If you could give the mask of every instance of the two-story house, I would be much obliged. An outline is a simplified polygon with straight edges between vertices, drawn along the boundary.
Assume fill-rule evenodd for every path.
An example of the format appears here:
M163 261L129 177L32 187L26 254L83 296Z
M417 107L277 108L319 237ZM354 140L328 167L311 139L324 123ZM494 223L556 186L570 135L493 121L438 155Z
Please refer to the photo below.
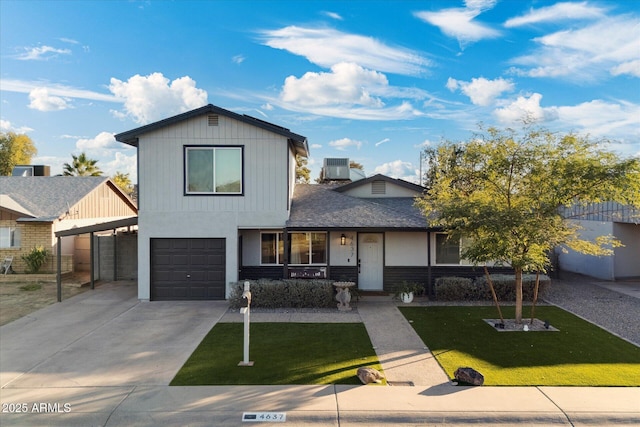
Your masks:
M360 289L388 291L401 280L419 281L431 287L434 278L443 275L482 275L460 259L460 245L428 226L427 220L412 204L424 189L418 185L380 175L343 184L315 185L295 183L296 155L307 157L309 152L307 138L282 127L211 105L116 135L118 141L138 147L139 208L138 265L139 298L155 300L202 299L224 299L228 297L230 282L250 278L316 277L356 281Z

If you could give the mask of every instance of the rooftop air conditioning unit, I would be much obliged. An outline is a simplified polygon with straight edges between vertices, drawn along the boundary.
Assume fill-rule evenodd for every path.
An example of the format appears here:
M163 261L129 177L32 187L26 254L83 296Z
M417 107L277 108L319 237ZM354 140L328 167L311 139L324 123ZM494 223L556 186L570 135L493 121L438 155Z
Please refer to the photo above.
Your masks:
M349 166L350 163L348 158L325 158L323 167L324 175L324 179L329 180L349 180L350 177Z
M43 165L15 165L12 171L12 176L50 176L50 167Z

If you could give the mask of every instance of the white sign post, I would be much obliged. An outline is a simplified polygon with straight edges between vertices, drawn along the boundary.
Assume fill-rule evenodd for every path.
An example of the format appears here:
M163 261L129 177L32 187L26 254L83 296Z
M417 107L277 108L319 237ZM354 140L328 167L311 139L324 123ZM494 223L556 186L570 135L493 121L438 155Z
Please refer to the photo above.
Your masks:
M253 366L254 362L249 360L249 349L250 327L250 311L251 299L250 284L248 281L244 281L244 291L242 295L242 305L240 311L244 316L244 350L243 361L239 362L238 366Z

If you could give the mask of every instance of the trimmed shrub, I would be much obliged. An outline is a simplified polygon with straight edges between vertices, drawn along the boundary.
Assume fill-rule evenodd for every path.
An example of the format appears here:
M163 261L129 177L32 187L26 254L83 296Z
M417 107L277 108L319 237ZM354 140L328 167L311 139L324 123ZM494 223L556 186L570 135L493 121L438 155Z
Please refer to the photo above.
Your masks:
M252 297L251 306L257 308L333 308L337 305L334 296L333 280L298 279L286 279L282 280L260 279L258 280L249 280ZM245 281L233 283L229 301L231 308L240 308Z
M515 275L495 274L497 275L490 275L497 297L499 301L515 301L516 297L515 292ZM523 298L524 301L532 301L534 293L536 276L535 274L523 274L522 280ZM491 300L492 296L485 276L481 276L476 279L476 283L482 290L485 299ZM540 274L539 291L538 298L540 299L548 289L551 283L549 276Z
M456 277L441 277L436 279L435 284L436 299L442 301L490 301L493 299L485 276L481 276L473 280L468 278ZM496 274L490 276L493 283L498 301L515 301L515 275ZM523 277L523 301L532 301L535 287L536 274L525 274ZM539 298L540 300L551 284L551 279L546 275L540 275L539 292Z
M435 284L435 294L437 300L446 301L471 301L480 299L480 293L477 287L470 278L456 277L441 277L436 279Z

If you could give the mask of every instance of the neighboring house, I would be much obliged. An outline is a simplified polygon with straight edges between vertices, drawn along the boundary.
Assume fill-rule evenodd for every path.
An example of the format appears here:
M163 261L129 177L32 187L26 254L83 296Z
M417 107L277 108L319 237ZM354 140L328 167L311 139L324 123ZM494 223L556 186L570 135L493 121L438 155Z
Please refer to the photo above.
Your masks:
M577 205L563 212L564 216L569 218L581 227L581 237L588 240L592 240L599 236L613 235L624 245L614 248L613 256L596 256L581 254L574 251L568 251L556 250L560 270L575 272L606 280L615 280L636 279L640 278L640 212L628 206L613 202L607 202L582 206Z
M107 177L30 176L0 177L0 258L13 257L12 269L20 273L25 272L25 264L21 256L30 252L34 247L41 246L50 252L49 260L40 271L49 273L57 271L53 261L57 248L56 232L136 216L138 207ZM61 238L62 271L89 270L88 245L77 244L75 235ZM87 246L86 251L80 246Z
M421 186L379 175L344 185L312 185L295 183L296 155L308 157L308 139L285 128L249 116L237 114L212 105L207 106L116 135L116 140L138 148L139 217L138 254L138 297L143 300L222 299L229 297L230 283L248 278L317 277L356 281L362 290L391 290L394 284L403 280L415 280L430 285L438 275L482 275L482 270L465 264L459 257L460 245L447 239L445 235L429 228L426 219L413 206L413 199L423 191Z

